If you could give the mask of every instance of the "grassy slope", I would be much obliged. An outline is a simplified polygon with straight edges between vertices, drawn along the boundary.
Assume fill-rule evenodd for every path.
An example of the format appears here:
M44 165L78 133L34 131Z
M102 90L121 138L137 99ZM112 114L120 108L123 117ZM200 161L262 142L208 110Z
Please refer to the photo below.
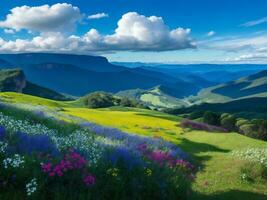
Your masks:
M241 200L267 200L267 185L258 183L252 184L241 182L239 178L238 166L242 164L242 162L231 157L229 151L251 147L267 147L267 143L249 138L235 133L209 133L200 131L186 132L176 125L179 124L180 118L157 112L148 110L119 108L105 109L97 109L76 108L74 102L59 102L13 93L0 93L0 98L18 103L30 103L36 105L40 105L52 107L60 107L65 108L63 112L75 116L104 125L118 128L128 132L155 137L162 137L167 140L174 142L187 152L194 156L201 167L201 171L197 175L196 181L192 186L193 190L192 199L219 199L226 200L230 199Z

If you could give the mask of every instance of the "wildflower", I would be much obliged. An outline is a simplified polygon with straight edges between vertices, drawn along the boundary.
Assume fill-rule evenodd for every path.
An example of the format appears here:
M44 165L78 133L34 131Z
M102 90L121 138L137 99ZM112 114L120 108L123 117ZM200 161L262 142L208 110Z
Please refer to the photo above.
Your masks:
M113 177L117 177L118 175L119 170L116 168L111 168L107 170L107 174L113 176Z
M37 185L38 187L36 178L33 178L30 182L26 184L26 191L28 196L31 196L37 189Z
M25 161L24 162L24 157L21 156L17 154L16 154L11 158L7 158L3 160L3 164L5 169L6 169L10 167L14 168L18 168L23 165Z
M152 174L152 170L148 168L146 168L145 172L147 176L151 176Z
M8 146L8 144L4 142L0 141L0 153L5 153Z
M87 175L83 180L86 186L90 186L95 184L96 179L95 176L91 175Z

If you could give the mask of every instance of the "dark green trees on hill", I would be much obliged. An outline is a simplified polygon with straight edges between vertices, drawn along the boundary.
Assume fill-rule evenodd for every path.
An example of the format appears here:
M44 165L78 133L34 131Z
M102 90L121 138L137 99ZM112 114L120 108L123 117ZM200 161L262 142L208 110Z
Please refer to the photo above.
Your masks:
M90 94L82 98L85 106L91 108L104 108L114 106L131 107L146 108L144 105L139 102L138 102L135 100L125 97L120 98L112 95L112 94L104 92L93 92L95 93L90 93Z

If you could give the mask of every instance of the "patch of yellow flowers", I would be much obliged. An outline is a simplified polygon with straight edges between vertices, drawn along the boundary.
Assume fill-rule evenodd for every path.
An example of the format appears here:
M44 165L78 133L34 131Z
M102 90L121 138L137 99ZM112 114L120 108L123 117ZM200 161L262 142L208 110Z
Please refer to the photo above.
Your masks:
M152 170L148 168L147 169L146 167L145 172L147 176L151 176L152 174Z
M111 168L107 170L107 174L113 176L113 177L117 177L118 175L119 170L116 168Z

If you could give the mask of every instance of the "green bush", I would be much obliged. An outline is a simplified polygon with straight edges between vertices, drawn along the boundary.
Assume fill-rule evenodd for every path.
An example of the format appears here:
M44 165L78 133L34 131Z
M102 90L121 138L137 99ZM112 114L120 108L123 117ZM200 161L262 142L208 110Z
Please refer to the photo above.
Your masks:
M229 115L223 114L221 117L221 119L220 123L223 128L225 128L230 131L235 131L236 129L236 123L237 121L235 117L234 116L227 114Z
M108 93L102 92L95 92L90 94L85 97L84 98L84 102L87 107L92 108L101 108L110 107L115 105L114 103L114 99L112 95Z
M190 119L197 119L202 117L204 113L201 111L197 111L190 113L189 118Z
M208 111L204 113L203 118L204 123L206 123L212 125L219 126L220 124L220 115L216 113L209 111Z

